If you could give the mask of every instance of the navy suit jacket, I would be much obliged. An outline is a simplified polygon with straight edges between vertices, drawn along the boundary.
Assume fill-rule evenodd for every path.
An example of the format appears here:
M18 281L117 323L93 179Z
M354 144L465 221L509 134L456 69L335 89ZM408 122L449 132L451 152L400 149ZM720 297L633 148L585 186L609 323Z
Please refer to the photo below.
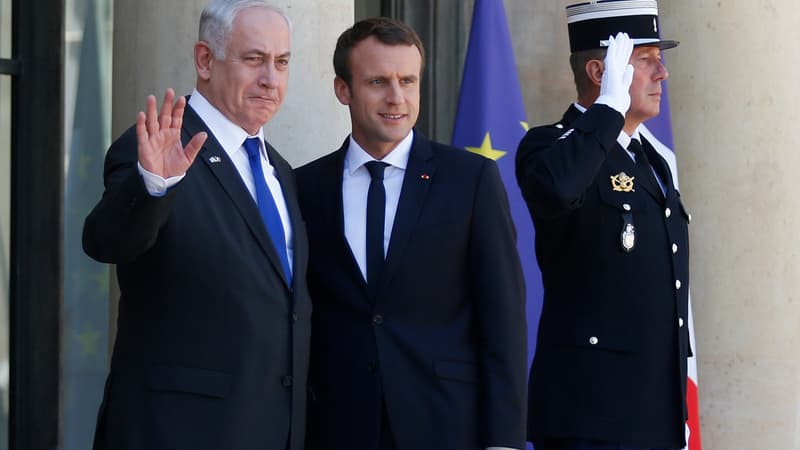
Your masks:
M625 121L619 113L604 105L593 105L584 115L572 106L559 123L531 129L520 144L517 156L517 177L536 229L536 253L543 280L544 298L535 356L530 374L528 438L561 437L620 442L644 447L683 448L687 356L690 351L687 321L689 273L688 216L673 185L668 165L643 138L644 150L666 187L666 198L655 181L635 163L616 141ZM611 178L623 172L634 178L632 190L614 190ZM622 232L628 222L634 229L633 247L626 252L622 244Z
M277 171L291 219L294 236L293 286L288 286L281 265L255 203L227 155L191 107L186 107L181 138L184 143L201 130L210 135L184 179L162 197L150 197L137 170L137 140L133 127L112 144L105 162L105 193L85 221L83 242L86 253L99 261L116 264L121 295L116 340L95 438L95 450L302 449L305 430L306 381L310 330L311 305L305 281L308 249L291 167L267 144L269 159Z
M507 199L496 165L488 159L430 141L416 132L404 178L384 270L377 294L372 299L344 234L342 180L348 141L337 151L296 170L301 206L310 236L309 286L314 304L308 449L369 450L376 448L384 402L398 450L472 450L490 445L524 448L526 332L524 286Z

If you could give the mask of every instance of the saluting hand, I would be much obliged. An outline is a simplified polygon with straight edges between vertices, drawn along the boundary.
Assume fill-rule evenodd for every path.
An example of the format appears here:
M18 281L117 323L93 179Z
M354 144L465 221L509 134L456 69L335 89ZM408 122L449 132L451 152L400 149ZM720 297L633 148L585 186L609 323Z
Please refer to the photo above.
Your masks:
M155 96L151 95L147 97L146 113L142 112L137 113L136 130L138 141L138 159L144 169L165 179L185 174L201 148L207 137L207 133L203 132L196 134L183 148L180 139L183 115L187 100L182 96L173 104L175 94L172 89L166 89L160 113L157 113Z
M629 109L631 101L629 91L634 71L633 66L629 63L633 48L633 42L626 33L618 33L616 37L609 36L609 43L604 61L604 70L601 81L600 96L596 103L603 103L618 111L624 116Z

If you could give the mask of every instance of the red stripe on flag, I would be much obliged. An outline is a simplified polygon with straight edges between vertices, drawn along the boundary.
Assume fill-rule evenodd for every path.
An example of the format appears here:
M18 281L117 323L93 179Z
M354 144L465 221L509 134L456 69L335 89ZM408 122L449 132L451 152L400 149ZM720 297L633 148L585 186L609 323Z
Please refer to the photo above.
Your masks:
M701 437L699 417L698 394L698 389L696 384L692 378L688 378L687 383L687 400L688 416L687 425L689 429L688 450L701 450Z

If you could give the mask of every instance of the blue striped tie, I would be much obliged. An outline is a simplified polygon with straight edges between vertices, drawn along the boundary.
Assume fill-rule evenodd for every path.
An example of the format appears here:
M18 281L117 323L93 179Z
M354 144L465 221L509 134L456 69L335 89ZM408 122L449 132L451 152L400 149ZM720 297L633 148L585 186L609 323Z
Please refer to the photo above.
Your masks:
M255 185L257 204L262 218L265 224L275 249L280 259L289 284L291 285L292 277L292 273L289 265L284 230L280 215L273 197L266 183L265 177L262 169L259 144L259 138L247 138L243 145L247 153Z

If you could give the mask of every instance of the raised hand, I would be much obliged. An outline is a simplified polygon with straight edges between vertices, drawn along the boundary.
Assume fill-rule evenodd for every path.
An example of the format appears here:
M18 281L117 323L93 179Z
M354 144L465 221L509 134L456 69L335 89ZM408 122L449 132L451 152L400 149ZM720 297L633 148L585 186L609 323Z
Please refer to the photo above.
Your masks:
M609 43L604 61L604 70L601 81L600 96L596 103L603 103L615 109L624 116L630 107L630 96L629 91L633 76L634 68L629 62L633 49L633 42L626 33L618 33L616 37L609 36Z
M147 97L146 112L139 112L137 117L136 128L138 143L138 159L144 169L165 179L185 174L201 148L207 137L207 133L203 132L196 134L183 148L180 138L183 115L187 100L181 95L173 105L175 94L171 88L166 90L160 112L157 113L156 100L152 94Z

